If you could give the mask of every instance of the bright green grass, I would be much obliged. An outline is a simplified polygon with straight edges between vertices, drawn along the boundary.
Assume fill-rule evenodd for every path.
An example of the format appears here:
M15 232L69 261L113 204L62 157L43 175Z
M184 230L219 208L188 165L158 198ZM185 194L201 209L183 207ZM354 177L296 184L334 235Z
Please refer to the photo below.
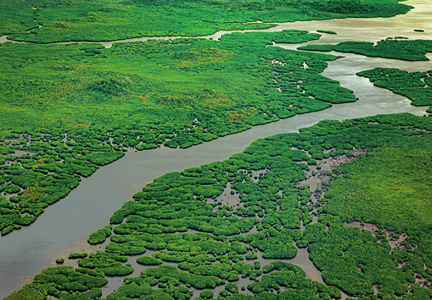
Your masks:
M200 1L189 0L167 1L132 0L74 1L66 0L38 1L38 0L14 3L3 0L0 4L0 33L6 34L13 33L11 39L44 43L60 41L94 41L113 40L144 36L194 36L211 34L218 30L255 29L261 29L271 27L268 23L277 22L355 17L388 17L407 12L411 8L394 0L358 0L354 1L344 0L319 1L313 0L271 0L228 1L222 0L212 1L208 0ZM23 33L28 29L37 28L40 23L43 28L35 29L30 33ZM253 23L259 20L268 24Z
M273 34L235 34L225 37L220 42L196 39L172 42L156 42L115 44L111 49L98 49L99 45L57 45L47 46L39 45L5 44L0 47L0 58L4 71L0 77L4 92L0 97L3 107L1 129L21 131L56 128L72 128L85 125L100 127L114 122L118 126L129 124L145 125L169 121L179 125L190 122L196 117L202 121L203 110L211 114L217 114L227 121L243 122L263 112L270 113L265 116L261 114L262 121L249 121L261 123L275 120L280 116L321 109L328 106L327 102L337 103L355 100L353 95L336 83L317 74L326 66L325 60L332 60L332 56L296 53L266 46L273 40L297 42L315 39L319 35L293 31ZM330 93L335 93L333 98L325 97L311 87L316 79L327 85ZM305 81L299 89L290 77ZM309 92L305 95L315 96L316 101L302 95L303 88ZM287 66L280 67L271 60L278 60ZM303 69L303 61L310 66L307 71ZM275 89L279 86L283 89L282 94ZM290 109L285 107L293 104Z
M265 47L274 41L297 43L318 38L318 34L309 34L304 31L286 31L277 33L237 33L225 36L219 41L200 39L188 39L115 44L112 48L106 49L97 44L49 45L36 45L7 43L0 46L0 61L4 68L0 80L4 91L1 95L0 149L3 156L0 167L0 192L12 199L5 201L0 218L0 230L3 235L33 222L43 212L44 208L62 198L79 183L81 176L89 176L100 166L120 158L128 147L140 150L155 148L163 144L172 148L185 148L229 134L240 132L253 126L275 121L295 115L325 109L336 103L356 101L353 93L319 74L327 65L326 60L334 60L335 56L289 51L274 47ZM32 156L14 157L15 150L34 151ZM6 137L20 139L12 142Z
M396 140L388 142L385 146L375 149L372 153L338 169L344 176L333 181L330 185L329 192L332 196L332 200L325 208L326 212L338 215L349 221L355 220L373 223L394 230L403 231L417 229L421 230L432 226L432 203L430 196L432 191L430 183L432 179L432 172L431 155L429 147L432 142L430 135L424 135L419 137L400 137Z

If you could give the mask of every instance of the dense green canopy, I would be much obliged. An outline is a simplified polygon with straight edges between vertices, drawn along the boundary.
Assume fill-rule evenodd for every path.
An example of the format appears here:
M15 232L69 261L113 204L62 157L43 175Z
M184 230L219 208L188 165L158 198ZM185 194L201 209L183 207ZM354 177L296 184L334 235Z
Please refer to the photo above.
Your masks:
M9 39L42 43L65 41L107 41L145 36L199 36L208 35L220 30L233 30L260 29L272 27L271 23L304 20L312 20L355 17L388 17L407 12L411 8L394 0L254 0L237 1L215 0L83 0L76 1L66 0L37 0L15 1L1 0L0 5L0 34L12 34Z
M339 299L343 293L363 299L393 299L396 295L406 299L428 299L432 294L430 287L432 270L432 207L430 185L432 170L429 151L432 145L432 119L403 114L344 121L325 121L294 134L282 134L256 141L243 152L236 154L227 160L164 175L147 185L111 217L111 225L95 232L90 238L102 244L107 236L111 238L104 251L95 253L72 253L73 258L81 258L75 271L97 279L106 276L130 274L133 268L126 262L135 259L138 263L149 266L139 276L124 278L125 284L106 299L132 299L140 297L165 297L169 299L189 299L195 289L201 290L201 298L211 297L212 290L219 286L219 297L235 299ZM60 268L46 270L31 283L6 299L15 299L23 295L62 295L67 292L75 292L75 298L97 290L93 285L68 287L61 275L50 275L50 281L42 280ZM317 172L328 162L347 161L361 150L365 153L327 174L319 173L332 179L329 183L322 182L322 189L311 192L307 187L297 185L306 178L305 172ZM305 278L305 272L299 267L289 263L289 259L297 255L298 247L306 247L315 266L321 271L325 284ZM222 204L220 196L227 192L227 187L240 201L232 206ZM240 276L247 284L241 288L247 288L254 296L239 295L238 285ZM349 226L352 221L376 226L373 230ZM261 258L274 260L261 266ZM319 217L317 222L311 220L315 213ZM311 164L311 155L318 158Z
M4 71L0 75L0 80L5 92L1 94L0 150L2 154L0 169L3 174L0 190L12 198L5 200L0 226L3 235L32 222L41 214L44 208L68 194L71 189L77 186L81 178L91 175L99 166L109 163L123 156L123 151L129 148L144 150L164 145L173 148L185 148L226 135L246 130L252 126L275 121L298 114L325 109L333 103L355 102L355 96L336 82L319 74L327 65L326 60L333 60L335 56L288 51L275 47L266 47L274 42L296 43L316 39L320 36L301 31L285 31L276 33L236 33L224 36L220 41L200 39L187 39L116 44L109 50L95 44L52 45L2 44L0 48L0 60ZM16 151L25 151L23 156L15 155Z

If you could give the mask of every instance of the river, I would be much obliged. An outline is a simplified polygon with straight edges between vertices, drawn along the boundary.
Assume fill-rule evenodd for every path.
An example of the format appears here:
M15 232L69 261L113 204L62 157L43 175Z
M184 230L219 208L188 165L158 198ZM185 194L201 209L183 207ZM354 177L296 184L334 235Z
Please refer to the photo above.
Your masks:
M406 98L373 86L368 79L355 76L357 72L373 68L390 66L412 71L432 70L432 62L405 62L387 59L369 58L352 54L342 54L346 57L329 63L323 75L341 82L341 85L354 91L359 100L354 103L336 105L323 111L300 115L273 123L255 127L249 130L222 138L183 150L163 147L157 149L140 152L130 151L121 159L109 165L100 168L90 177L85 179L66 198L47 208L35 223L0 239L0 297L4 297L33 278L34 274L42 269L54 264L55 258L75 251L88 250L89 246L84 242L90 233L106 225L111 215L116 210L144 185L163 174L228 158L235 153L240 152L254 140L280 133L297 132L299 128L310 126L324 119L332 119L341 120L380 114L407 112L417 115L425 114L426 107L413 107ZM406 3L417 7L407 14L386 19L355 19L297 22L286 24L280 24L276 27L265 31L271 31L287 29L305 29L313 32L319 29L337 31L338 35L324 35L322 39L310 43L333 43L347 40L374 41L390 36L406 36L412 38L426 38L427 32L432 30L432 23L426 21L432 10L427 1L413 0ZM294 50L297 45L277 45ZM216 39L224 32L220 32L210 37ZM414 32L413 29L424 29L425 33Z

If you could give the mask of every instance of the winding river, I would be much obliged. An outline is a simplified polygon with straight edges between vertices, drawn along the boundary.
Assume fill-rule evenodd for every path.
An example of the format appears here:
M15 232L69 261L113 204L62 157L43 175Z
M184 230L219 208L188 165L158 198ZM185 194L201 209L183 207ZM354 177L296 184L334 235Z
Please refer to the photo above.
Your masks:
M352 90L360 100L354 103L335 105L327 110L300 115L273 123L255 127L247 131L217 139L185 150L162 147L157 149L140 152L131 151L123 158L98 170L90 177L83 180L80 185L65 198L45 210L35 223L0 239L0 297L4 297L27 282L31 281L35 273L48 266L55 265L54 260L71 252L80 251L88 251L97 246L89 246L85 241L90 233L106 225L109 221L109 217L126 201L143 186L163 174L228 158L235 153L240 152L254 140L280 133L297 132L299 128L310 126L324 119L334 119L341 120L380 114L407 112L417 115L424 115L426 107L412 107L409 100L386 90L374 87L368 79L355 76L357 72L377 67L395 67L411 71L419 71L432 70L432 62L406 62L388 59L370 58L352 54L344 54L344 58L331 62L323 75L338 81L345 87ZM320 40L309 42L314 44L325 43L335 43L348 40L373 41L392 36L403 36L415 39L426 39L432 30L432 23L427 19L432 13L432 8L428 0L413 0L406 3L416 7L407 14L391 18L361 19L351 19L286 23L264 31L276 31L286 29L304 29L313 32L317 30L335 30L337 35L324 35ZM307 255L298 255L297 263L305 268L310 278L322 280L318 271L310 266ZM222 35L230 32L220 32L204 38L218 39ZM294 49L299 45L275 45L289 49ZM102 43L109 48L113 42ZM414 29L424 29L424 33L414 31ZM6 37L2 36L0 42L4 42ZM144 38L132 40L148 40Z

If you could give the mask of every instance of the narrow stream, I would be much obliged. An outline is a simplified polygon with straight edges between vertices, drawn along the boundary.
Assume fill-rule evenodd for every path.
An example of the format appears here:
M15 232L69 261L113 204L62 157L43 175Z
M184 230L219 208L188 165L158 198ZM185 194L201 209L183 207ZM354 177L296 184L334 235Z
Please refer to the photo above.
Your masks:
M280 133L297 132L299 128L310 126L324 119L342 120L380 114L407 112L417 115L424 115L427 107L413 107L406 98L373 86L368 79L355 76L357 72L380 66L390 66L413 71L432 70L432 62L410 63L387 59L369 58L352 54L343 54L346 58L330 62L323 75L341 82L341 85L352 90L360 100L355 103L335 105L327 110L297 116L269 124L255 127L247 131L217 139L185 150L162 147L157 149L140 152L131 151L123 158L98 170L90 177L86 179L64 199L46 209L35 223L0 239L0 297L4 297L27 282L31 281L35 273L50 265L60 255L91 248L84 242L90 233L106 225L114 211L145 185L163 174L228 158L235 153L240 152L254 140ZM421 33L413 32L414 29L432 30L432 24L426 20L432 9L425 0L415 0L406 2L418 7L406 15L385 19L352 19L287 23L266 31L273 31L291 28L311 30L323 29L337 31L339 35L324 35L322 39L312 43L321 43L338 42L344 40L375 40L394 35L399 30L403 35L421 37ZM297 45L277 45L289 49L295 49ZM310 278L316 270L311 271L305 270ZM377 38L372 36L373 31L381 36ZM210 37L217 39L219 33ZM344 27L350 28L345 34ZM6 39L2 36L0 42ZM397 24L395 29L392 24Z

